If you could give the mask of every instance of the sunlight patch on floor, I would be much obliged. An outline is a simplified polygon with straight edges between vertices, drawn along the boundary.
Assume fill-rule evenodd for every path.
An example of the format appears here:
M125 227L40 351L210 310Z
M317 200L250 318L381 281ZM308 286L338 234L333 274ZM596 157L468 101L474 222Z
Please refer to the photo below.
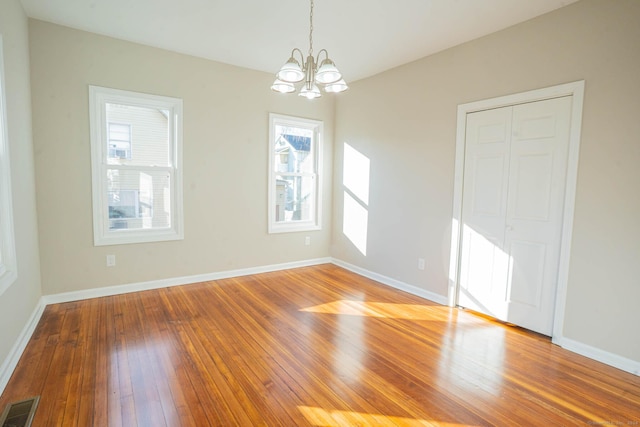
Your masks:
M405 426L409 427L416 426L436 426L453 427L462 426L462 424L435 421L433 420L419 419L357 412L336 410L327 410L318 407L298 406L298 408L309 423L314 426Z
M453 314L451 308L432 305L406 304L379 302L356 301L352 300L337 300L332 302L301 309L300 311L327 314L335 314L361 316L381 318L407 319L410 320L435 320L439 321L446 320Z

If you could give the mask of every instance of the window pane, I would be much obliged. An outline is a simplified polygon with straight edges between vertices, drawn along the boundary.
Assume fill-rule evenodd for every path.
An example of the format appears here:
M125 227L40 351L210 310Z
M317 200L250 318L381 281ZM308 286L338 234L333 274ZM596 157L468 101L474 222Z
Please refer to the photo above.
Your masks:
M132 229L168 228L171 224L170 175L168 171L162 171L144 172L127 170L109 169L107 174L109 230Z
M314 179L310 176L296 176L276 175L276 207L275 218L276 222L308 221L313 219L314 195Z
M138 190L118 190L114 191L109 191L108 195L109 219L128 218L136 218L140 217L139 204L139 194Z
M312 153L313 135L313 129L276 125L275 130L276 141L275 144L275 171L283 173L296 173L303 172L310 173L314 171L314 161Z
M106 103L106 115L108 138L107 136L108 151L107 160L108 164L148 166L171 166L168 112L164 110L110 103Z

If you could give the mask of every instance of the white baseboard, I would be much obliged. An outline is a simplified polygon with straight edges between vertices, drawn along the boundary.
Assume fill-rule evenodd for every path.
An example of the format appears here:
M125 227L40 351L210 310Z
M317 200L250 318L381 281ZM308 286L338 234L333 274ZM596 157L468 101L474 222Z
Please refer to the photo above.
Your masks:
M424 298L442 305L448 305L448 298L446 297L417 287L365 269L335 258L331 258L332 263L360 275L394 288Z
M640 376L640 362L629 359L588 345L580 342L563 337L553 340L554 343L565 349L586 357L638 376Z
M331 263L331 258L319 258L307 260L299 261L255 267L211 273L156 280L97 288L84 290L47 295L43 297L46 304L60 303L121 294L188 284L229 278L289 269L322 264Z
M43 298L41 297L14 345L0 367L0 395L3 392L11 377L34 331L42 315L46 305Z

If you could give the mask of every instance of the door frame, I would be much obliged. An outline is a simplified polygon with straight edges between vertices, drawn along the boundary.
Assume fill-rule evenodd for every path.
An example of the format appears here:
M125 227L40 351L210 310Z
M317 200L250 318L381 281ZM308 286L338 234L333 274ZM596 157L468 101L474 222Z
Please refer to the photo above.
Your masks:
M457 116L456 148L453 207L449 272L448 304L453 307L457 304L459 287L461 239L462 197L463 193L466 129L466 116L470 113L567 96L572 96L572 104L570 116L570 129L561 239L553 324L552 341L559 344L562 338L566 301L574 212L582 121L585 81L582 80L550 87L458 105Z

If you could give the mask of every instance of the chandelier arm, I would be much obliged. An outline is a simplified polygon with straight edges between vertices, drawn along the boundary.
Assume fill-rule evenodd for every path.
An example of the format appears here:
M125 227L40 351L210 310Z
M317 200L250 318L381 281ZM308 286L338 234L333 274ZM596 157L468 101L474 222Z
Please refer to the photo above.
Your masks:
M316 57L316 62L315 60L316 67L321 63L320 58L321 55L324 51L325 56L325 59L329 59L328 52L326 49L323 49L319 51Z
M292 50L291 57L294 57L294 53L296 52L300 55L300 59L301 59L300 63L304 71L305 65L304 55L303 53L299 48L295 48Z

